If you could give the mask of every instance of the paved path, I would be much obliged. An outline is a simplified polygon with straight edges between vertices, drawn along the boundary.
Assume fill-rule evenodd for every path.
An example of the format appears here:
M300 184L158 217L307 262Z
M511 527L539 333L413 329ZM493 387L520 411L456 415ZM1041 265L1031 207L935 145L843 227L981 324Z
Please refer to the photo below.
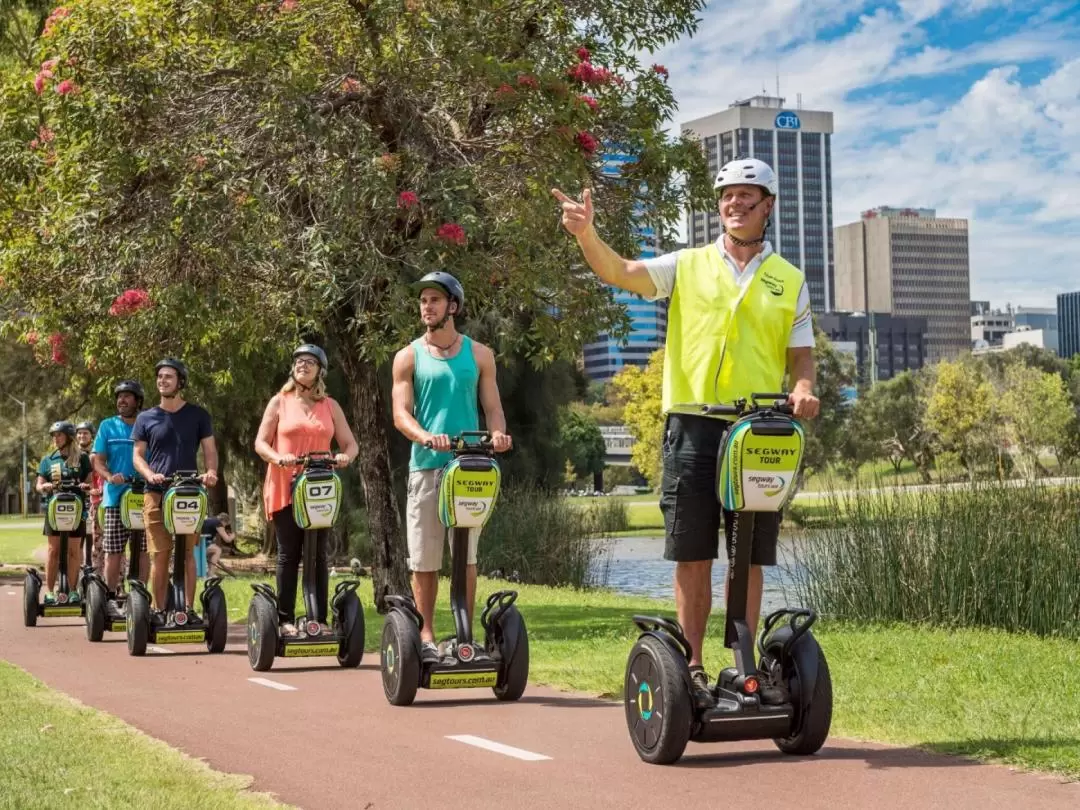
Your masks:
M1080 805L1080 784L904 749L833 739L818 756L800 760L783 756L768 742L691 745L678 766L658 767L642 764L630 745L620 705L532 686L517 704L498 704L487 690L421 691L413 708L394 708L383 698L377 655L368 653L359 671L278 660L270 673L255 673L248 667L241 628L235 628L225 655L209 656L203 646L173 647L176 653L129 658L122 634L107 634L105 643L89 644L80 623L64 619L41 620L37 628L22 627L20 585L0 582L0 655L54 687L114 715L222 771L254 775L254 788L309 810L348 808L570 808L701 808L772 803L767 790L785 791L781 800L803 810L947 808L951 810L1076 810ZM382 627L370 627L369 638L378 637Z

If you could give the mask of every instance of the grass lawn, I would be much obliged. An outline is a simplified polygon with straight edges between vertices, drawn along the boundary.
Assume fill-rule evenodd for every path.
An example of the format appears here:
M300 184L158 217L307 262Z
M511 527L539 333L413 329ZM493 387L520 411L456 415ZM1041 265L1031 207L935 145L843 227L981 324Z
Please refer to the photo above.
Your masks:
M33 550L45 544L46 539L41 532L41 524L37 523L34 528L17 528L0 523L0 563L11 565L16 564L29 564L34 562L32 555Z
M1080 643L982 630L914 628L906 626L868 627L820 621L816 630L832 669L836 699L833 734L907 745L1054 772L1080 780L1080 702L1068 696L1080 695ZM510 585L481 577L478 586L478 604L500 587L516 587L520 594L518 604L528 624L531 656L530 682L609 697L620 695L626 656L638 633L629 618L635 613L675 615L673 603L593 591ZM730 660L730 652L722 648L723 623L714 615L706 643L706 659L712 674ZM250 580L229 579L225 583L231 619L243 621L251 595ZM367 648L374 656L384 620L372 608L370 580L365 579L359 591L366 610ZM440 581L440 601L435 618L438 636L452 629L448 606L448 580Z
M157 807L168 808L181 807L193 810L248 810L287 807L263 795L246 791L250 778L220 773L110 716L83 705L51 689L14 666L0 660L0 763L0 799L5 807L21 808L71 806L84 810Z

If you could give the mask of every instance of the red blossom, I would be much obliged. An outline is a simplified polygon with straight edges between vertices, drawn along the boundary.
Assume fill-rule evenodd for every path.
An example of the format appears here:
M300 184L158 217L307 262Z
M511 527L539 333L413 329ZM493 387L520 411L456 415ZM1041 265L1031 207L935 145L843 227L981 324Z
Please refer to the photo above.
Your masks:
M64 364L66 361L66 355L64 351L64 337L59 333L52 333L48 338L51 351L51 358L53 363L58 364Z
M38 342L38 333L33 330L26 332L25 339L26 345L33 346Z
M596 67L587 61L583 61L568 71L568 75L573 79L589 85L600 85L609 83L613 77L611 72L606 68L600 67Z
M55 136L54 132L43 124L39 129L38 136L42 143L48 143L53 141Z
M394 171L400 166L400 156L392 153L384 153L374 160L384 171Z
M192 163L197 170L201 170L205 168L208 162L206 157L202 155L195 155L192 159Z
M29 148L32 150L36 150L40 144L38 138L34 138L29 143Z
M436 237L445 242L461 246L466 243L466 234L462 226L456 223L445 223L440 225L436 232Z
M516 95L515 89L508 84L504 83L495 90L495 97L501 99L510 98Z
M586 131L579 131L575 137L575 141L584 152L591 155L597 150L599 143L597 139L590 133Z
M598 109L599 105L598 101L592 96L583 94L578 97L580 101L594 111Z
M536 89L539 87L539 83L536 77L530 74L520 74L517 78L517 85L531 88L532 89Z
M64 7L57 7L50 15L45 22L42 33L42 37L49 37L53 32L56 25L62 20L68 17L70 13L68 9Z
M361 85L355 78L349 77L342 81L340 86L340 90L345 93L359 92Z
M77 57L73 56L67 59L65 63L69 67L77 65L78 61Z
M576 53L581 61L586 62L590 59L591 54L588 48L582 46L577 49Z
M280 11L288 12L292 11L296 9L298 5L298 0L282 0L279 7Z
M668 69L664 66L659 64L654 64L652 67L653 72L665 78L669 78L669 73Z
M110 316L117 317L130 314L153 305L149 293L144 289L132 288L126 290L115 298L109 310Z
M397 200L397 207L403 209L411 208L417 205L419 201L418 195L411 191L403 191L399 193Z
M33 85L37 95L41 95L45 86L46 76L42 73L39 72L36 76Z
M79 88L72 80L66 79L57 85L55 89L58 94L65 95L78 92Z

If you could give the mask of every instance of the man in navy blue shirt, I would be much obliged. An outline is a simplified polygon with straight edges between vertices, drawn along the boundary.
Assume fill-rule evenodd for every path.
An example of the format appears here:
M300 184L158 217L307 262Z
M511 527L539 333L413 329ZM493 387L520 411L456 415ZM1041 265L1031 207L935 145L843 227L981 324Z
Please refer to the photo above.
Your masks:
M185 401L180 393L187 383L187 370L182 361L166 357L156 365L156 383L161 398L159 406L141 412L136 419L131 438L135 442L133 460L135 469L147 482L143 511L146 537L151 559L151 589L156 610L154 623L163 623L168 587L169 557L173 550L173 539L164 525L162 505L165 478L179 471L197 471L197 453L202 448L206 471L201 477L207 487L216 485L218 459L210 415L203 408ZM199 535L183 535L185 543L185 609L191 622L202 621L193 609L196 582L194 552Z

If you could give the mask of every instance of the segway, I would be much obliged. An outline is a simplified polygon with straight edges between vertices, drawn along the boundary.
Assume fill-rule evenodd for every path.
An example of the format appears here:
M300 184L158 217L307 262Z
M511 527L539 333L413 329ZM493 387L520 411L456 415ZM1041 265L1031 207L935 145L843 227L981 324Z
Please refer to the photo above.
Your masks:
M149 643L166 645L204 643L210 653L220 653L225 649L227 638L227 608L225 595L220 587L221 577L206 578L200 599L203 610L202 622L191 623L186 609L185 586L185 535L198 535L207 511L207 495L197 472L178 472L164 479L168 487L162 500L162 506L165 528L174 537L173 568L167 600L165 621L158 626L151 621L152 596L146 585L137 580L129 579L130 592L127 601L126 626L129 655L144 656Z
M39 599L44 582L41 574L34 567L28 567L24 583L24 623L26 627L35 627L38 618L80 617L85 614L86 606L85 599L80 599L79 605L67 603L70 586L67 569L69 536L81 523L85 509L82 485L74 476L69 474L62 477L48 503L46 519L51 530L58 535L60 545L58 579L59 591L56 604L42 604ZM87 545L84 536L83 549L83 572L87 562Z
M363 657L365 638L365 618L357 591L359 580L339 581L330 602L332 621L330 633L323 633L319 621L319 607L317 603L317 544L319 532L327 532L334 526L341 511L342 487L332 453L316 452L299 457L295 464L304 468L294 480L292 490L293 516L298 526L304 530L302 591L306 614L298 618L299 635L285 638L279 634L279 608L277 595L271 585L258 583L251 586L255 593L249 606L247 647L250 666L256 671L270 671L275 657L283 658L336 656L340 667L357 668Z
M630 737L641 759L652 764L670 764L681 758L688 741L707 742L771 738L785 754L808 755L820 750L829 733L832 711L832 683L825 656L810 630L817 617L813 609L784 607L765 618L757 644L760 661L755 665L754 643L745 616L755 513L780 511L794 494L793 483L800 468L805 442L803 428L792 418L785 394L752 394L750 401L740 400L733 406L681 406L674 409L681 414L703 417L738 416L727 433L718 461L718 496L723 507L735 513L727 590L725 645L733 650L736 666L722 671L714 688L715 708L695 709L688 663L693 651L677 621L657 616L633 616L633 620L642 632L629 654L625 676L625 712ZM758 401L773 400L769 405L758 405Z
M87 637L92 643L101 641L105 631L116 632L126 632L127 626L126 612L128 603L128 594L120 588L111 598L103 576L94 573L90 575L86 591L86 625ZM145 482L140 476L126 476L124 482L127 486L121 494L119 507L122 525L129 531L128 565L127 580L139 581L139 562L144 534L144 526L142 513L145 489ZM99 524L104 527L103 515ZM110 605L114 609L110 616Z
M456 634L444 642L442 656L435 662L422 662L420 632L424 623L412 597L392 595L386 598L392 606L385 619L381 642L381 669L384 692L391 705L411 705L419 688L432 689L490 687L499 701L518 701L528 682L529 650L525 621L514 604L519 594L510 589L491 594L480 617L486 641L482 647L474 641L467 611L466 572L470 528L481 528L490 517L498 495L501 475L489 433L471 430L451 439L454 458L442 471L439 487L439 511L441 523L451 532L452 556L450 603Z

